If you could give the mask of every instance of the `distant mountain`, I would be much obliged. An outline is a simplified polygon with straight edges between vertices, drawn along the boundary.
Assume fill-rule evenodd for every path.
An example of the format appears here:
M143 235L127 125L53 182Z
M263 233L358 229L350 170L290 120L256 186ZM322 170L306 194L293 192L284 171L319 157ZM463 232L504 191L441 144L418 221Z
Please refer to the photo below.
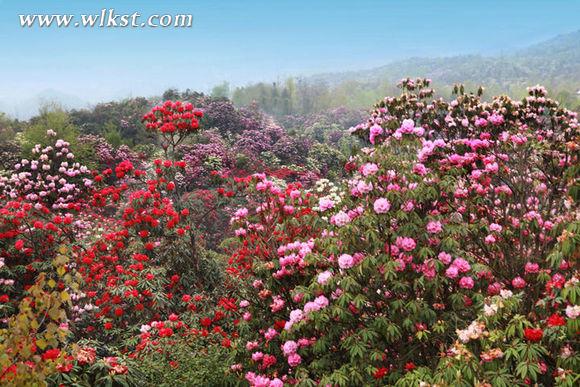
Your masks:
M0 100L0 110L15 118L26 119L37 114L40 108L52 104L57 105L65 109L83 108L89 106L89 103L75 95L65 93L52 89L47 89L27 99L18 100L4 101Z
M558 96L561 101L567 99L570 105L577 106L580 99L580 30L572 33L565 34L511 53L493 56L468 55L434 58L411 58L390 63L383 66L371 69L338 73L329 73L300 78L307 86L323 84L330 95L326 96L327 101L318 102L318 107L335 107L335 104L359 108L365 107L388 93L390 87L403 77L430 77L437 91L441 93L448 93L454 83L465 83L469 90L481 85L485 86L487 96L507 93L515 97L523 96L528 85L542 84L552 91L567 94ZM20 119L25 119L35 115L41 106L55 102L68 110L88 107L90 103L77 96L50 89L25 100L17 101L0 99L0 110ZM240 105L246 105L253 101L266 101L272 99L271 83L267 82L238 88L234 94L234 101ZM261 107L272 114L277 109L269 109L264 102ZM317 104L311 101L301 101L305 104ZM324 99L319 96L309 99Z
M480 84L499 90L508 91L533 84L540 83L550 88L564 89L574 93L580 88L580 30L569 34L560 35L552 39L506 55L490 56L471 55L435 58L414 58L393 62L384 66L367 70L338 73L321 74L306 78L306 82L323 82L331 86L335 86L346 81L356 81L370 84L391 83L408 76L419 76L432 78L435 84L450 85L455 83Z

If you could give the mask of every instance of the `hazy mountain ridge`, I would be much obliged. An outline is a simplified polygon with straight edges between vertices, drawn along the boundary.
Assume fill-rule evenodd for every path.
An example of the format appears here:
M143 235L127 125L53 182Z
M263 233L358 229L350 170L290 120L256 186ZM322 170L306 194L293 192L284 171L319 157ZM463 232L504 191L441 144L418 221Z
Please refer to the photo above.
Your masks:
M357 71L319 74L302 78L306 84L314 84L323 83L332 88L353 81L359 84L358 89L364 89L370 93L369 101L375 99L377 90L384 91L384 85L392 85L404 77L428 77L432 79L436 88L447 87L455 83L464 83L470 86L484 85L492 93L504 92L516 95L521 94L525 87L539 83L553 90L575 93L580 89L580 30L572 33L557 36L553 38L507 54L493 56L473 55L465 55L435 58L415 57L390 63L376 68ZM89 102L77 96L56 90L50 89L24 100L0 99L0 110L14 117L25 119L37 113L39 108L47 104L56 103L67 109L75 109L89 107Z
M311 82L323 82L333 86L345 81L355 80L372 84L383 82L392 82L406 76L427 76L433 79L436 83L448 84L464 82L488 85L493 84L504 86L543 83L549 87L567 88L571 90L580 88L580 30L569 34L562 35L517 51L511 54L494 56L469 55L435 58L428 58L416 57L394 62L380 67L366 70L338 73L318 74L305 79Z

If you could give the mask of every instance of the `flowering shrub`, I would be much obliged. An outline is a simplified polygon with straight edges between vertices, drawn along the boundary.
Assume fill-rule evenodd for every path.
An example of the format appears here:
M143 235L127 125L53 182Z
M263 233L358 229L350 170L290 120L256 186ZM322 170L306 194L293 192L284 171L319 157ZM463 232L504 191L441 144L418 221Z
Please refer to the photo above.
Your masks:
M94 165L93 169L99 170L113 167L122 162L123 161L129 161L133 164L138 166L141 164L142 158L139 154L133 151L126 145L121 145L117 148L115 148L104 139L103 137L89 134L80 136L79 141L88 146L95 152L88 160L83 160L84 162L88 162Z
M77 286L70 275L66 273L66 265L69 261L66 248L61 247L58 254L52 262L59 274L58 283L52 278L48 280L44 273L40 274L32 286L28 287L26 297L19 301L18 312L7 319L7 329L0 329L0 382L15 385L27 385L44 382L48 376L66 368L66 352L60 350L65 341L68 330L65 307L65 303L70 303L70 296L64 285L73 287Z
M180 144L188 135L199 129L199 120L203 115L202 111L196 110L191 103L183 103L180 101L166 101L161 105L155 106L151 111L143 116L143 120L147 129L158 132L161 136L162 146L167 155L168 151L174 152L176 146Z
M91 177L88 168L75 161L75 155L69 148L69 143L59 139L52 145L42 149L39 144L32 148L32 153L38 157L32 160L23 159L14 166L14 171L10 177L0 177L0 193L14 199L23 198L30 202L42 204L55 209L67 209L70 204L80 200L92 183ZM56 134L49 130L49 135Z
M265 333L263 338L248 342L246 359L242 363L248 381L254 385L275 385L298 382L338 385L399 383L408 386L431 380L425 376L455 354L452 346L458 337L486 337L485 327L476 319L488 298L509 290L522 300L518 303L505 302L519 323L510 325L501 319L495 340L523 339L525 345L502 358L495 351L495 371L506 376L505 384L540 381L554 383L559 375L577 375L578 362L561 361L561 348L573 354L577 323L571 323L568 337L555 330L544 330L547 324L560 324L566 309L574 310L578 298L562 299L552 290L567 285L575 295L578 280L566 255L555 252L557 237L578 216L576 202L569 196L576 177L569 173L578 161L578 124L576 114L559 108L540 87L530 88L530 96L519 103L503 96L485 104L477 96L459 93L454 101L428 100L433 94L428 80L402 81L403 95L381 101L367 122L351 129L375 147L365 149L346 166L354 173L343 189L348 193L341 202L321 197L317 209L330 219L324 231L290 244L281 243L260 254L270 260L266 263L253 261L258 285L250 300L285 295L279 303L272 301L272 308L283 305L277 330L260 315L253 330ZM489 383L495 376L485 370L462 374L466 384ZM550 353L539 343L533 355L525 355L526 342L550 342ZM435 379L447 383L458 382L447 367ZM543 361L545 371L537 372L535 361ZM249 243L251 234L240 232L245 244ZM556 363L572 368L556 370ZM290 296L296 304L286 307Z
M288 133L256 109L226 110L238 118L225 136L214 130L192 143L185 140L198 131L202 114L190 104L168 101L144 116L147 128L161 135L166 159L140 160L124 148L114 149L93 136L97 158L92 172L76 161L67 141L57 140L54 146L33 148L37 159L21 161L12 175L0 181L0 381L13 384L114 385L175 384L246 384L273 387L288 385L574 385L578 383L580 314L577 262L579 248L578 115L559 107L540 86L529 89L529 96L520 102L501 96L486 102L458 87L453 101L434 99L427 79L401 81L402 96L386 98L375 107L367 121L349 130L367 146L349 159L340 159L337 152ZM345 180L333 182L316 174L337 170L344 160Z

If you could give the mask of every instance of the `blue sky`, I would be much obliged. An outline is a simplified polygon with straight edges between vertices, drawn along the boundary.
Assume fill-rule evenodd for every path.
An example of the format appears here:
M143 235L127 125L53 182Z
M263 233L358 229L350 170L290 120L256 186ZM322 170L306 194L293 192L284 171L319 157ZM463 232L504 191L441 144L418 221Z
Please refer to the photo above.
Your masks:
M415 56L442 56L467 53L495 54L504 53L560 34L580 29L580 0L491 0L487 1L403 0L368 1L266 0L259 1L115 0L0 0L0 101L28 98L48 89L70 94L90 102L133 95L156 95L168 87L207 90L224 79L236 86L261 80L269 81L288 76L368 68L385 64L393 60ZM114 8L117 13L165 14L190 13L195 16L192 29L24 29L19 26L17 14L26 13L97 13L103 8Z

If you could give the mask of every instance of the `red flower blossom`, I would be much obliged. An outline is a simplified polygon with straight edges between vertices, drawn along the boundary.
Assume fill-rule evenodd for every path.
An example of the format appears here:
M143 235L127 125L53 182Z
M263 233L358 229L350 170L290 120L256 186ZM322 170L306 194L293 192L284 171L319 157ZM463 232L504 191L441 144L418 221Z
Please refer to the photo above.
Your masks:
M552 327L559 326L564 326L566 323L565 319L563 317L556 313L553 313L547 320L547 322L548 326Z
M61 352L60 349L56 348L54 349L50 349L43 353L42 358L44 360L53 360L58 358Z
M382 379L388 372L388 370L386 367L383 367L379 368L374 372L373 377L378 380L378 379Z
M15 249L20 250L22 250L24 246L24 241L22 240L17 240L14 245Z
M537 329L531 328L525 328L524 331L524 335L526 339L527 340L531 342L538 342L542 339L543 335L543 330L540 328L535 328Z

